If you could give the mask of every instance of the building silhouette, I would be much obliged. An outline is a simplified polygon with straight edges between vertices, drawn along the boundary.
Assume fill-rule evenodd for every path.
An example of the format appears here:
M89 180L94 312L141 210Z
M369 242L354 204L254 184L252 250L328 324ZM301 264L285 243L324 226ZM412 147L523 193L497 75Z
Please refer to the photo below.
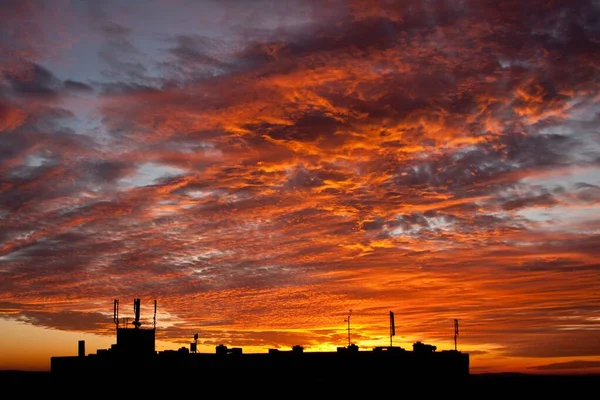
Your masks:
M117 299L114 305L114 319L116 326L116 343L109 349L102 349L93 354L85 355L85 343L80 340L78 356L51 356L51 372L54 377L65 379L89 380L110 379L132 373L158 379L193 377L216 382L224 378L238 382L254 382L258 379L267 379L279 382L327 382L337 376L344 376L380 380L384 379L409 380L415 378L441 379L458 383L466 380L469 375L469 354L454 350L436 351L438 347L420 342L414 343L411 351L398 346L378 346L366 351L353 344L328 352L311 352L298 345L289 350L271 349L264 353L244 353L242 348L236 347L231 348L221 344L215 347L214 353L197 353L197 334L189 348L183 347L178 350L155 351L156 320L156 300L153 328L142 328L139 315L140 299L134 299L135 318L130 327L119 322Z

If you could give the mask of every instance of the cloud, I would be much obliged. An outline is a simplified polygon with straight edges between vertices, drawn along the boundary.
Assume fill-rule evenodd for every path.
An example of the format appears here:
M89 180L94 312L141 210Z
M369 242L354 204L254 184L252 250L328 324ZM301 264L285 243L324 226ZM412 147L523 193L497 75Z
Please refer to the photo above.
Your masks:
M554 363L532 367L529 368L543 371L550 370L568 370L587 369L600 367L600 362L596 361L573 360L575 361L564 362L562 363Z
M79 331L97 333L106 330L107 322L112 322L110 318L105 315L98 313L86 313L74 312L54 313L29 311L21 313L17 319L20 321L36 325L45 326L49 326L55 329L70 331Z
M120 76L139 81L145 81L147 69L139 58L143 55L127 37L131 34L130 30L114 22L110 22L100 28L105 35L105 43L98 53L99 58L109 67L102 72L108 78L116 78Z
M25 121L27 117L21 108L7 102L0 102L0 132L4 131L9 132L17 128L22 125Z
M7 74L6 77L13 91L18 95L49 96L55 95L59 85L59 80L48 70L37 64L31 64L31 73L24 77L14 74Z
M92 92L94 89L90 86L84 83L67 79L67 80L64 81L64 87L68 90L74 91L77 92Z
M349 308L356 310L356 337L368 344L387 339L386 314L392 308L403 324L397 328L409 345L413 338L450 344L453 318L464 320L465 340L473 351L527 358L597 356L595 312L589 300L598 285L599 186L600 140L598 134L597 30L593 2L529 2L508 7L487 2L283 2L278 6L202 3L205 13L194 13L199 4L183 2L168 11L155 1L145 6L105 4L68 10L86 24L65 25L81 40L63 60L45 59L39 51L18 69L3 69L0 90L0 274L0 302L10 303L2 313L38 325L62 329L103 330L102 319L113 298L132 295L157 299L167 314L162 338L182 341L199 329L211 345L225 337L252 346L322 342L333 347L345 342L344 315ZM14 46L29 50L29 38ZM50 301L54 308L32 307Z

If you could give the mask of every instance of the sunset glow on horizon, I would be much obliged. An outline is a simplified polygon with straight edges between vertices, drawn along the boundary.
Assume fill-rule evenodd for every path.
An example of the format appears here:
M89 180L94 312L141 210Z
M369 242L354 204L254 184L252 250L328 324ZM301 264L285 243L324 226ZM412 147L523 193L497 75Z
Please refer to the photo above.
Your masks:
M454 319L461 321L457 349L471 354L471 372L600 373L600 4L590 0L491 1L353 0L149 0L143 1L7 0L0 8L0 369L47 370L50 356L76 355L78 340L85 338L89 354L114 343L113 300L119 298L122 317L133 317L133 298L141 298L143 328L152 325L153 301L157 300L157 350L187 348L197 332L199 351L212 352L219 343L253 352L302 345L306 351L331 351L348 344L347 316L352 309L350 340L362 349L390 345L388 312L395 312L395 345L411 350L415 340L433 344L440 350L454 349Z

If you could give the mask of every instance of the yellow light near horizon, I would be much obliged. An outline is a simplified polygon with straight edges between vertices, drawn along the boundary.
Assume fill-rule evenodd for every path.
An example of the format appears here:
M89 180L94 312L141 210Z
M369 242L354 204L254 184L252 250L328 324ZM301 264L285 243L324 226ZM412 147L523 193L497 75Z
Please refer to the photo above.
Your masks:
M0 332L2 332L2 340L0 340L0 370L15 369L20 370L43 371L50 369L50 358L54 356L77 356L79 340L86 340L86 354L95 353L97 349L109 348L114 341L114 337L109 336L105 337L87 333L61 331L38 327L19 321L0 319Z

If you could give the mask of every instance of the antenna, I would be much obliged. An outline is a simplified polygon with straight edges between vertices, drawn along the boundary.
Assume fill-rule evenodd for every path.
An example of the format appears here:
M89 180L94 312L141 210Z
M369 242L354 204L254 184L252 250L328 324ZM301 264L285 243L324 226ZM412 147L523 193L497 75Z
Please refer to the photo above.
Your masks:
M154 300L154 309L153 326L154 331L156 328L156 318L157 306L157 302L158 301Z
M350 319L352 314L352 310L349 310L349 313L347 319L344 321L347 321L347 325L348 339L348 347L349 347L351 343L350 336Z
M389 312L390 316L390 347L392 347L392 337L395 336L395 330L394 313L391 311Z
M133 323L134 327L137 329L139 328L141 324L140 319L140 300L141 299L138 298L134 299L134 307L135 319Z
M118 308L118 303L119 303L118 299L115 299L114 302L114 311L113 320L115 324L117 329L119 328Z
M454 319L454 341L455 349L453 350L457 351L457 337L459 333L458 323L458 319Z

